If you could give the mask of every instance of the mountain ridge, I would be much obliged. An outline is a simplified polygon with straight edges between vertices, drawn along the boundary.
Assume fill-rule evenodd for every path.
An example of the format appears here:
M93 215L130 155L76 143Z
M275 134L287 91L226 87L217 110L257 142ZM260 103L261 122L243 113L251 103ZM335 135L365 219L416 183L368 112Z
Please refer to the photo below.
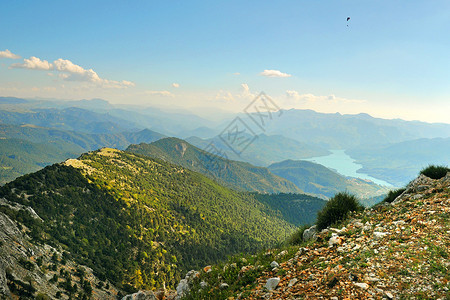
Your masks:
M287 193L302 193L301 189L296 187L293 183L287 180L273 174L268 169L261 167L256 167L244 162L234 161L209 153L194 146L183 140L176 138L164 138L149 144L130 145L126 150L127 151L161 159L174 163L211 177L230 187L240 190L253 191L272 193L282 192Z

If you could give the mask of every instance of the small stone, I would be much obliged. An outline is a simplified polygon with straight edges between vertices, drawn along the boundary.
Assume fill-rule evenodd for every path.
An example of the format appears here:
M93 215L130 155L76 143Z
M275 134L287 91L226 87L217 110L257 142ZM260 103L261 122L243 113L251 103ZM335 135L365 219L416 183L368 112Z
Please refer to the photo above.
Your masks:
M225 289L229 287L230 286L226 283L221 283L219 287L221 289Z
M272 268L278 268L279 266L279 265L276 261L272 261L270 265Z
M421 194L417 194L415 195L410 199L415 200L422 198L424 196Z
M345 247L338 247L337 250L339 253L342 253L346 251Z
M363 289L367 289L369 286L368 284L364 283L354 283L354 285L359 287Z
M364 278L368 281L372 282L376 282L380 280L380 279L376 277L372 277L371 276Z
M339 300L339 298L335 296L334 296L329 299L331 300Z
M157 299L152 291L139 291L133 294L129 295L128 295L122 298L122 300L157 300Z
M332 246L340 244L342 243L342 238L338 237L340 236L334 235L329 239L329 243L328 241L330 247L334 247Z
M288 287L292 287L294 285L298 282L298 279L296 278L292 278L294 279L291 279L288 285Z
M393 294L388 291L387 292L386 290L385 295L388 299L394 299L394 296L392 295Z
M389 234L385 232L374 232L373 235L375 240L379 240L383 238L387 235Z
M203 268L203 269L205 273L208 273L212 271L212 267L209 265Z
M364 226L364 224L360 222L355 222L353 225L358 228L360 228Z
M266 285L265 284L266 289L270 291L276 289L276 288L278 285L280 281L280 278L276 277L275 278L271 278L267 280Z

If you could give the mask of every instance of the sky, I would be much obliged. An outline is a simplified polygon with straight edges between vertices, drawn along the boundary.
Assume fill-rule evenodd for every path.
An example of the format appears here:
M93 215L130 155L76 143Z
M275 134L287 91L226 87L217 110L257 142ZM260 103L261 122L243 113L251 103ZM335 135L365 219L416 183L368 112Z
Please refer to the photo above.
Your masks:
M132 1L0 1L0 96L12 96L28 98L83 99L102 98L113 103L188 109L192 111L241 111L261 92L265 92L283 109L298 108L333 113L368 113L377 117L450 123L450 1L383 0L351 1L326 0L316 1Z

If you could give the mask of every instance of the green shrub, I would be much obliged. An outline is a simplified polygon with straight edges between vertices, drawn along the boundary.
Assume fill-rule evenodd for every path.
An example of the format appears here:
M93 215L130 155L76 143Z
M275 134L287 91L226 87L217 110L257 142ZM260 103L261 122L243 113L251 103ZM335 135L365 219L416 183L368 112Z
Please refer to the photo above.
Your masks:
M430 165L422 170L421 170L420 174L424 175L432 179L439 179L444 177L445 175L446 177L447 172L450 172L450 168L446 167L447 166Z
M50 300L50 297L45 294L41 293L40 293L36 295L35 300Z
M317 220L316 224L319 230L324 229L333 224L344 219L349 212L363 210L363 208L355 196L344 192L342 192L337 194L329 200L325 206L318 214Z
M400 195L406 190L405 188L402 188L394 190L389 191L389 192L385 198L384 198L382 202L385 203L391 203Z
M18 259L18 263L23 267L28 270L33 271L34 269L34 264L32 262L25 259L21 257L21 258Z

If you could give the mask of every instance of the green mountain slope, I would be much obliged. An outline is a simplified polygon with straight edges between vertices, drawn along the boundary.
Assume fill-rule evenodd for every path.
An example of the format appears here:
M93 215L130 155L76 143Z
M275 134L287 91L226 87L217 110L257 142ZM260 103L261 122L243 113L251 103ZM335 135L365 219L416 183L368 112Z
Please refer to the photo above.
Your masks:
M62 161L70 157L76 157L82 149L75 147L69 143L62 142L57 145L46 143L35 143L19 139L0 139L0 185L4 184L24 174L34 172L46 166L54 163L58 161Z
M177 164L215 179L228 186L238 190L265 192L266 193L276 193L280 192L291 193L301 193L302 191L289 181L273 174L265 168L253 166L247 163L235 161L227 160L204 151L190 144L183 140L175 138L165 138L149 144L130 145L127 149L127 151L153 157L159 158L169 162Z
M227 155L228 159L248 162L254 165L265 167L273 163L288 159L302 159L326 155L331 153L330 152L317 146L311 145L292 139L286 137L282 135L270 135L260 134L239 156L231 150L219 137L208 139L201 139L197 137L191 137L186 140L190 143L204 150L212 141L215 146L221 150ZM252 138L249 134L248 138Z
M262 194L254 193L255 198L269 207L280 212L284 220L285 220L297 226L309 224L313 224L316 220L317 216L317 212L321 210L326 203L326 200L320 199L309 195L301 194L288 194L284 193L274 194Z
M0 209L12 219L24 224L24 228L36 243L60 245L79 263L89 266L100 279L107 278L119 287L126 287L127 283L137 288L146 288L166 286L173 287L182 273L189 269L201 267L208 263L220 260L233 253L253 250L276 243L292 232L294 227L282 219L282 215L259 201L254 194L237 192L221 186L205 176L166 162L114 149L105 148L101 150L82 155L79 159L69 159L66 163L49 166L35 173L23 176L0 188L0 197L32 208L44 222L35 219L24 213L19 213L0 205ZM316 210L308 213L315 214Z
M319 164L307 161L301 161L288 160L270 165L268 168L272 173L287 179L291 181L307 193L318 194L323 195L327 197L331 197L335 194L342 191L347 191L354 194L360 198L368 198L381 195L387 193L390 189L378 185L372 182L357 178L346 177Z

